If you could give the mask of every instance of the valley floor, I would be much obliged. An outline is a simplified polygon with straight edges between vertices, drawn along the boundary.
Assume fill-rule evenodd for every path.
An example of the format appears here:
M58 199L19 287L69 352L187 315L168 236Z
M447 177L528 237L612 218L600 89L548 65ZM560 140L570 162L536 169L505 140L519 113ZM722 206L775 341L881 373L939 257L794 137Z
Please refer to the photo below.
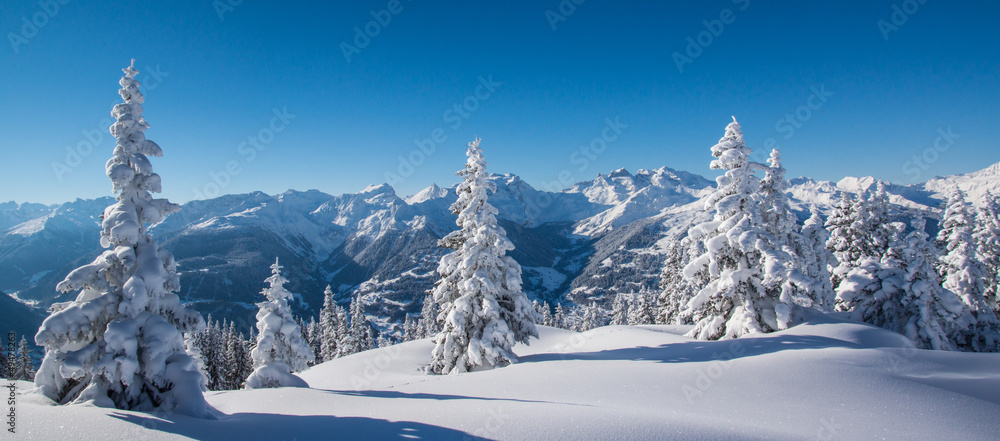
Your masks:
M178 415L148 414L85 406L58 407L30 391L30 383L19 383L16 439L28 440L185 439L286 440L329 439L520 440L641 440L664 439L703 440L831 440L880 439L917 440L994 440L1000 438L1000 354L976 354L915 350L903 337L880 329L817 315L808 323L783 332L720 342L696 341L680 336L686 329L678 326L609 326L582 333L542 327L540 339L516 348L521 362L506 368L452 376L428 376L419 369L428 362L432 343L422 340L358 354L318 365L300 374L312 388L209 392L206 399L218 412L217 420L200 420Z

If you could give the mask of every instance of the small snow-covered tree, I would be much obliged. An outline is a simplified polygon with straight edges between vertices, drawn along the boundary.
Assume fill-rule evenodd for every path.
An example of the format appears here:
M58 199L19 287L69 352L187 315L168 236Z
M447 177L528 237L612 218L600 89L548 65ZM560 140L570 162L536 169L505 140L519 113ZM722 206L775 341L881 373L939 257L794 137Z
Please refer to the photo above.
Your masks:
M861 251L859 234L853 227L856 216L855 207L855 201L852 193L842 191L840 200L825 225L830 235L826 243L827 249L834 255L834 262L831 262L831 286L837 289L852 266L860 260L862 255Z
M322 329L319 323L314 318L310 318L310 322L307 326L308 330L308 343L314 355L317 354L321 354L314 358L314 361L310 362L310 365L320 364L324 361L322 357L323 335Z
M337 308L338 331L337 332L340 337L337 344L338 348L338 357L350 355L359 351L358 342L351 333L349 317L346 310L341 307Z
M945 251L939 262L939 273L943 280L943 288L955 293L969 309L974 318L969 345L973 350L982 352L997 351L1000 344L1000 336L997 335L1000 322L992 309L988 304L985 295L986 290L983 283L984 273L982 263L976 258L975 241L972 235L972 230L975 220L962 192L956 189L949 195L937 240Z
M565 329L569 329L567 323L565 307L559 302L554 309L553 322L553 327Z
M374 339L371 335L371 325L364 312L364 307L360 293L353 298L349 308L350 319L349 332L351 338L345 342L345 355L361 352L375 348Z
M683 314L689 315L696 324L687 335L699 339L711 340L735 338L749 333L770 332L786 328L790 320L791 306L780 298L780 291L767 288L780 285L786 274L785 267L786 255L775 249L774 239L764 231L759 202L756 197L760 184L748 159L751 150L745 145L741 128L735 119L727 126L725 136L711 150L715 158L710 168L725 170L725 174L717 178L718 188L706 201L706 208L716 210L714 219L688 230L693 239L704 241L706 252L685 267L683 275L690 280L696 279L699 273L707 274L708 282L689 302Z
M487 201L488 191L495 191L495 185L489 180L479 138L468 145L466 167L457 173L465 178L457 190L459 199L451 208L458 213L457 225L463 241L455 247L445 244L452 251L441 259L438 271L442 278L434 292L434 302L442 306L439 317L444 317L442 331L434 337L435 346L429 371L438 374L458 373L507 365L517 360L511 348L518 342L527 343L530 336L539 336L534 324L536 313L521 288L521 268L506 252L515 249L496 220L497 210Z
M26 338L22 335L17 348L17 353L14 364L13 375L10 377L15 380L28 381L33 381L35 374L35 368L30 356L30 350Z
M256 304L259 308L256 318L258 333L257 344L251 354L254 364L254 370L246 380L246 388L251 389L280 387L308 387L305 382L293 374L306 368L309 362L314 361L314 355L309 345L302 337L302 333L288 305L288 300L294 296L283 285L288 282L281 272L282 267L277 260L271 265L272 275L264 281L269 285L260 293L268 300Z
M898 320L894 330L912 339L918 348L941 350L951 350L959 348L970 326L967 322L972 316L954 293L943 289L935 268L938 257L938 253L925 230L925 221L923 215L917 215L912 222L913 231L906 236L902 259L905 269L903 284L901 288L902 297L899 301L904 312Z
M660 324L693 324L689 317L682 317L682 313L696 292L695 287L707 284L707 271L700 271L690 279L685 277L684 269L688 264L692 256L698 256L704 253L701 241L694 241L684 233L683 237L675 238L666 249L664 265L661 274L660 284L661 292L657 300L656 322Z
M402 341L405 342L412 341L418 339L418 320L408 314L404 317L403 330L403 334Z
M806 220L801 229L801 247L797 253L801 271L808 279L809 285L805 287L805 293L810 302L802 306L812 307L825 311L832 311L835 294L831 282L830 269L835 261L833 254L826 248L830 237L818 210L813 206L810 218Z
M13 354L9 355L4 352L4 348L8 346L4 344L0 344L0 378L7 379L12 379L12 373L10 368L12 364Z
M438 320L439 314L437 305L434 301L433 292L435 291L430 291L424 296L420 320L418 324L418 338L427 338L437 334L440 330L440 324Z
M614 296L615 297L612 308L611 315L612 315L610 323L612 325L628 325L629 311L628 304L623 294L619 293Z
M629 325L633 325L654 324L655 320L655 313L652 300L645 294L639 293L634 298L634 303L631 305L627 320Z
M193 332L205 326L201 315L185 308L175 293L180 289L174 256L158 246L147 230L147 225L156 223L180 208L164 199L154 199L151 194L162 191L160 176L153 172L148 156L162 156L162 150L157 144L145 138L144 131L149 127L142 115L144 98L140 92L133 60L121 80L119 93L125 102L113 106L112 115L117 121L109 128L116 141L113 157L107 161L105 170L117 199L101 216L101 245L107 249L91 263L72 271L56 288L62 292L80 291L73 302L55 304L35 337L36 343L45 348L45 356L34 381L44 395L60 404L90 402L103 406L145 411L160 409L196 416L209 416L203 395L204 379L193 358L186 353L182 333Z
M322 361L329 361L337 357L338 353L338 344L340 336L338 333L339 329L338 315L336 311L340 308L336 303L331 287L327 285L324 291L324 300L323 307L320 312L320 323L321 343L318 358Z
M988 193L984 201L984 206L980 208L977 216L973 235L976 241L977 258L981 262L984 271L983 275L984 295L989 306L991 306L996 314L1000 315L1000 197Z
M542 314L541 319L542 321L542 325L551 327L554 326L554 322L553 315L551 311L551 305L547 302L543 302L542 307Z

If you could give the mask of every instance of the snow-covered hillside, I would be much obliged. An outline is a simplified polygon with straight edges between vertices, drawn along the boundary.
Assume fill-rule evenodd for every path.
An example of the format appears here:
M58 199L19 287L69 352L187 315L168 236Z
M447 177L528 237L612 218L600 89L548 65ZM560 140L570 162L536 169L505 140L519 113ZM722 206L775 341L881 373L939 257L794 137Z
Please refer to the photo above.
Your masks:
M316 316L324 287L330 283L341 302L361 293L368 314L385 329L398 331L404 313L419 313L423 295L433 284L437 259L443 254L435 242L456 227L448 206L456 199L454 189L433 185L409 197L399 197L391 186L372 185L358 193L335 196L316 191L235 195L184 204L182 210L151 229L156 239L178 259L181 276L181 298L202 313L234 321L247 332L270 264L277 256L286 268L290 290L300 295L292 308L300 315ZM665 243L696 220L705 220L703 199L715 184L697 175L664 167L633 173L620 169L556 192L537 190L514 174L493 175L498 190L489 201L499 209L500 222L517 248L512 254L522 264L524 288L531 298L550 301L603 302L613 293L656 292ZM0 289L43 307L59 299L53 287L72 269L93 259L99 251L98 216L111 199L104 198L47 207L36 204L0 204L0 225L6 228L0 239ZM906 209L935 210L951 185L968 191L971 202L979 204L987 191L1000 192L1000 164L978 172L942 178L911 186L889 185L890 201ZM812 205L828 214L842 191L859 192L874 186L874 178L846 178L836 183L796 177L788 190L791 206L803 219Z
M30 383L19 383L17 438L26 440L75 439L278 439L575 440L588 439L617 440L683 439L688 440L821 440L848 439L993 441L1000 432L1000 355L916 350L898 334L817 314L808 323L785 331L727 341L695 341L679 336L686 328L673 326L603 327L580 334L555 328L541 328L541 339L515 348L521 362L505 368L467 374L430 377L420 371L430 360L431 342L421 340L341 358L314 367L302 373L310 389L287 388L206 393L208 402L217 410L217 420L199 420L177 415L149 414L87 406L56 406L29 392Z

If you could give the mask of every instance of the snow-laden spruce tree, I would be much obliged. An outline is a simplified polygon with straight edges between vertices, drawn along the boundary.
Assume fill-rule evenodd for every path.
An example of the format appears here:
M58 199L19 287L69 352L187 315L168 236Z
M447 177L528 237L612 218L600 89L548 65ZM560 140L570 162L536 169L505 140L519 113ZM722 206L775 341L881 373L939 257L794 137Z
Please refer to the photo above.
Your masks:
M557 328L570 329L567 323L565 307L560 303L555 306L553 316L553 322L552 326Z
M538 337L534 322L537 314L521 288L521 268L506 252L515 249L496 219L497 210L487 201L488 191L495 191L495 185L490 181L479 139L468 144L466 167L457 173L465 179L457 188L458 200L451 208L458 213L457 224L463 241L440 261L438 272L442 278L434 292L434 302L442 307L439 317L444 316L442 330L434 338L435 345L429 371L438 374L458 373L504 366L516 361L512 348L518 342L527 343L530 336Z
M1000 315L1000 197L987 193L983 206L979 209L973 234L976 241L977 258L982 264L984 272L983 276L984 292L987 302L993 309L996 314Z
M14 361L12 379L24 381L33 381L35 376L35 368L30 356L30 350L26 338L22 335L17 348L17 355Z
M944 252L940 258L938 269L943 281L943 288L955 293L971 312L975 319L970 334L968 345L971 349L980 352L997 351L1000 340L998 329L1000 322L992 309L987 303L983 281L983 264L976 258L975 241L972 235L972 231L975 220L973 214L962 192L956 189L949 195L937 240Z
M913 229L906 237L902 258L905 269L899 302L902 306L902 316L896 321L897 325L893 330L909 337L919 349L949 350L960 349L964 336L972 326L968 321L972 318L971 314L954 293L943 289L935 268L939 254L925 231L924 215L916 215L911 224Z
M786 274L785 265L787 254L777 250L773 238L764 229L759 201L756 197L760 184L748 159L751 150L745 145L740 126L735 119L727 126L725 136L712 148L713 160L710 168L725 170L725 174L717 178L718 188L706 201L706 209L715 210L714 220L700 224L688 231L693 240L703 240L706 252L685 267L684 274L690 281L706 274L707 283L691 300L682 314L690 316L696 325L687 335L698 339L711 340L736 338L749 333L770 332L786 328L790 320L792 305L780 299L780 290L767 288L780 286Z
M554 319L553 315L551 311L551 305L547 302L543 302L542 306L541 321L542 325L551 327L554 326Z
M280 387L308 387L304 380L292 374L306 368L309 362L314 361L314 355L311 348L303 338L302 332L291 311L287 301L294 296L283 286L288 281L281 273L282 267L277 260L271 265L272 275L264 281L269 285L260 293L268 300L256 304L259 308L256 318L258 332L257 345L251 353L254 364L254 370L246 380L246 388L251 389Z
M696 287L704 286L708 281L708 274L706 270L700 271L691 278L685 277L684 270L692 258L704 254L703 242L694 240L684 232L682 238L675 238L666 249L664 265L661 274L660 284L661 292L657 300L656 323L663 324L694 324L690 317L682 315L691 299L697 291Z
M5 379L12 379L11 372L11 358L8 357L13 357L13 353L9 356L5 352L6 344L0 344L0 378Z
M610 325L627 325L629 320L629 307L624 295L618 292L615 296L611 313L611 318Z
M331 287L327 285L324 291L324 301L323 306L320 312L320 329L321 339L320 350L317 358L319 362L323 362L332 360L338 356L338 344L340 337L338 333L340 326L338 320L337 310L339 307L336 303Z
M627 324L632 325L655 324L655 313L653 300L648 294L641 293L634 296L634 302L629 309L629 313L627 317Z
M434 291L430 290L423 298L423 302L420 319L418 326L417 338L427 338L436 335L440 330L440 323L438 320L439 314L437 304L433 301Z
M826 243L827 249L834 255L834 260L831 264L831 285L834 289L838 288L849 270L860 260L862 256L860 242L857 232L854 228L854 223L857 216L853 194L845 191L841 193L840 200L825 225L830 235Z
M106 173L113 183L117 201L102 214L101 245L108 249L92 262L72 271L56 288L62 292L80 291L73 302L54 304L35 337L36 344L45 347L45 356L35 380L42 393L59 404L89 402L102 406L145 411L159 409L208 418L208 408L203 396L204 380L194 360L186 353L182 333L196 331L205 325L201 315L183 307L175 292L179 290L179 280L173 255L159 247L147 231L147 226L178 210L179 206L150 195L161 191L161 177L154 173L148 156L162 156L162 149L143 135L148 126L142 115L144 98L140 92L133 61L120 81L119 93L125 102L113 106L112 115L117 121L109 128L116 141L113 157L106 162Z
M817 308L824 311L832 311L834 302L834 291L831 282L830 268L834 266L835 260L833 254L826 248L830 235L824 226L824 223L817 208L813 206L810 218L805 221L800 232L801 245L796 253L799 260L799 268L812 284L807 287L805 293L809 303L802 306Z

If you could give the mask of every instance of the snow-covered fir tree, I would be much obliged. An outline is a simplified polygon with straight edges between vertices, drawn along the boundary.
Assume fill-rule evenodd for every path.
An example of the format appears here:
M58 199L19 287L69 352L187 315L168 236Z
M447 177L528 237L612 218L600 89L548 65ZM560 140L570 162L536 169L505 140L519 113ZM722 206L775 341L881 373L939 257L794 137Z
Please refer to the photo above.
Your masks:
M310 322L307 326L308 330L308 340L307 340L314 355L319 354L310 364L311 365L322 363L324 361L322 357L323 335L322 329L319 323L314 318L310 318Z
M440 330L440 322L438 321L439 313L437 305L434 301L434 290L427 293L423 298L423 302L420 319L418 326L417 338L427 338L436 335Z
M998 329L1000 323L993 309L987 304L983 265L976 257L976 244L971 232L975 221L972 210L967 203L963 192L956 189L949 195L937 240L944 252L939 261L939 272L943 281L943 288L956 294L970 311L974 318L968 344L971 349L982 352L997 351L1000 340Z
M487 200L489 191L495 191L495 185L489 180L479 138L468 145L466 167L457 173L465 179L457 188L458 200L451 208L458 214L457 224L463 241L456 248L444 243L452 251L441 259L438 271L442 278L434 292L434 302L442 306L440 316L444 317L442 330L434 338L435 345L429 371L438 374L458 373L507 365L517 360L511 349L518 342L527 343L530 336L538 336L534 323L537 314L521 289L521 268L507 253L514 248L496 219L497 210Z
M359 343L357 341L351 333L349 316L346 310L341 307L336 308L338 325L337 332L340 337L337 344L338 348L338 357L349 355L357 352Z
M16 356L13 367L13 371L11 378L15 380L28 381L33 381L35 376L35 368L30 356L30 350L26 338L22 336L17 347Z
M833 307L834 293L831 279L830 268L834 266L835 259L832 253L828 250L827 245L830 235L824 226L824 223L817 208L813 206L810 218L806 220L801 229L802 247L799 252L800 266L802 271L814 284L807 290L807 294L812 304L803 306L813 307L825 311L831 311Z
M9 355L5 353L6 344L0 344L0 378L7 379L12 379L11 370L10 368L12 364L11 359L12 355Z
M371 334L372 331L370 323L365 314L362 299L360 293L352 299L350 306L350 323L348 331L350 338L344 339L340 342L344 346L342 355L348 355L375 348L374 338Z
M752 151L745 145L740 125L734 120L727 126L725 136L711 149L715 159L711 164L712 169L725 170L725 174L717 178L718 188L706 201L706 208L716 210L714 220L694 227L689 232L693 239L702 239L707 251L684 268L685 278L694 279L701 272L707 272L708 282L688 303L685 313L690 315L696 324L687 336L708 340L736 338L749 333L770 332L788 327L792 306L780 299L780 291L770 290L768 286L780 286L786 274L785 267L786 254L776 250L772 237L764 231L759 202L755 197L761 184L747 158Z
M851 211L853 218L840 237L831 236L830 241L838 241L848 236L852 243L843 254L845 260L840 260L838 267L834 270L834 278L840 280L836 286L835 310L849 313L853 319L881 326L898 316L897 312L889 311L884 308L896 308L901 274L903 267L899 238L905 228L897 223L888 223L887 201L883 190L859 196L853 203ZM889 247L894 238L897 242L895 247Z
M900 300L902 313L891 329L909 337L919 349L951 350L959 349L971 324L967 322L972 316L954 293L943 289L935 268L938 257L938 252L925 230L926 223L923 214L916 215L911 223L913 230L905 238L902 259L905 269L902 285L899 290L902 294Z
M638 294L634 296L634 302L629 309L629 313L627 317L627 324L632 325L655 324L655 312L652 300L645 294Z
M421 338L418 337L419 329L418 324L419 320L408 314L404 317L403 330L403 334L402 341L405 342L411 341Z
M706 269L691 275L691 278L685 277L684 269L690 261L692 256L699 256L705 253L702 241L693 241L685 232L682 236L676 237L666 249L664 265L661 274L660 284L661 292L657 300L656 322L660 324L693 324L690 317L682 315L691 299L697 291L695 287L707 285L708 281L708 273Z
M259 308L256 318L258 333L257 344L251 355L254 362L254 370L246 380L246 388L250 389L280 387L307 387L305 382L293 374L306 368L309 362L314 361L314 355L310 346L302 337L302 333L289 308L288 300L294 296L284 286L287 280L281 273L282 267L277 260L271 265L272 275L264 281L269 285L260 293L268 300L256 304Z
M855 209L855 201L852 193L842 192L837 205L825 225L829 235L826 245L834 257L834 262L831 262L831 286L836 290L852 266L860 260L862 255L858 233L854 228L854 224L856 216Z
M567 323L565 307L560 303L554 308L553 321L553 327L565 329L570 329Z
M106 173L112 182L117 201L101 215L101 245L107 249L91 263L72 271L56 288L62 292L80 291L73 302L55 304L35 337L36 344L45 347L45 356L35 380L42 393L59 404L90 401L102 406L145 411L160 409L196 416L208 416L207 405L203 397L204 379L195 362L185 351L183 333L196 331L205 325L201 315L183 307L177 295L179 280L173 255L159 247L147 231L147 226L178 210L179 206L151 195L161 191L161 177L154 173L148 156L162 156L162 149L143 135L148 126L142 115L144 98L140 92L133 60L119 83L122 87L118 92L125 101L114 106L111 115L117 119L110 129L116 141L113 157L106 162Z
M973 235L976 241L977 258L981 262L984 271L983 275L984 293L988 305L992 307L996 315L1000 315L1000 197L988 193L985 198L983 207L979 209L977 216Z
M554 326L554 320L553 315L551 311L551 305L547 302L543 302L542 307L541 324L544 326L550 326L550 327Z
M338 343L340 338L339 331L338 309L340 309L335 300L333 291L328 284L324 291L324 301L323 306L320 312L320 328L321 338L320 349L317 356L320 362L330 361L338 356Z
M772 149L765 172L760 184L760 193L762 200L762 207L761 214L764 230L769 234L777 239L777 244L784 248L794 248L798 239L797 219L790 209L787 194L789 184L785 176L786 170L781 164L780 152L776 149Z
M628 303L623 294L619 293L615 295L615 297L612 308L610 325L628 325L629 312Z

